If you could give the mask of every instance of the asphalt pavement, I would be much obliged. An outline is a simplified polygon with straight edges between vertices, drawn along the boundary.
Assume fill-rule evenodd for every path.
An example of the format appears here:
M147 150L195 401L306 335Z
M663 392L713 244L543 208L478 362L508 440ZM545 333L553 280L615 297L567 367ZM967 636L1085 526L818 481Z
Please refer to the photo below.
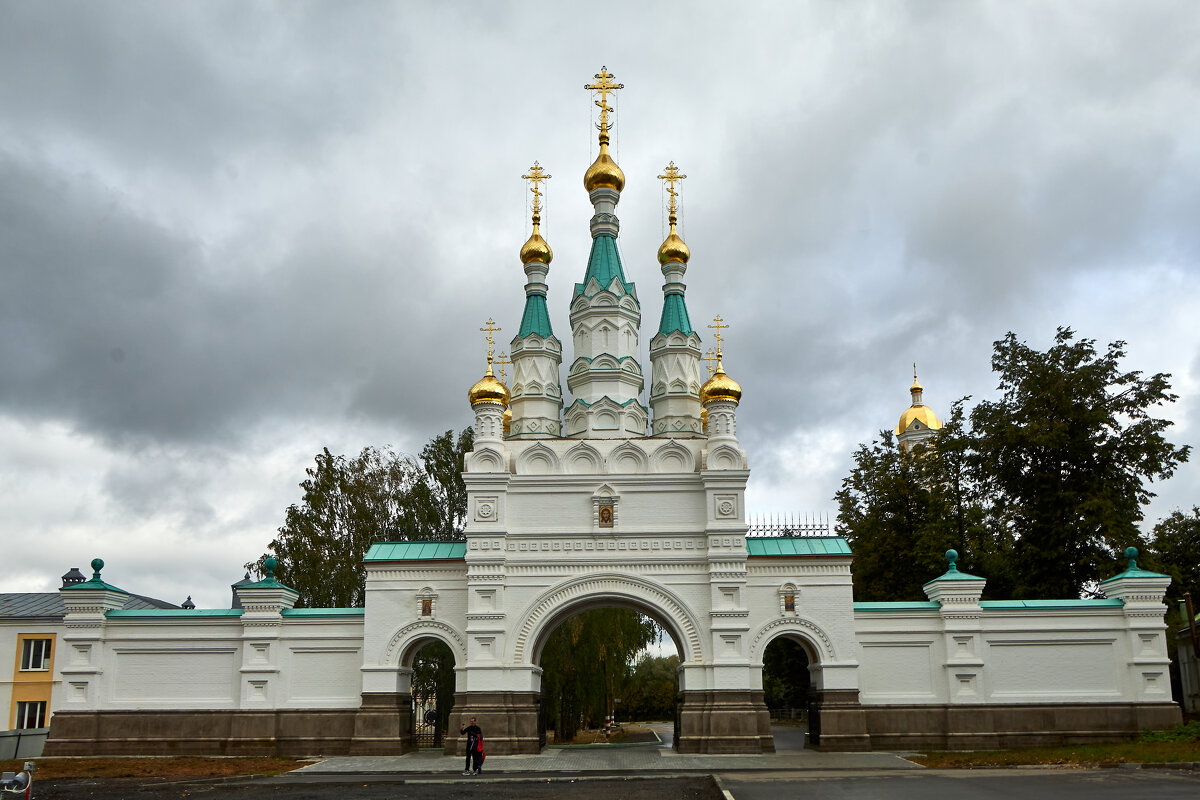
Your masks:
M837 773L717 773L718 785L735 800L781 800L801 797L807 800L935 800L942 798L961 800L1159 800L1195 800L1200 797L1200 773L1155 769L1039 769L930 770L859 774Z

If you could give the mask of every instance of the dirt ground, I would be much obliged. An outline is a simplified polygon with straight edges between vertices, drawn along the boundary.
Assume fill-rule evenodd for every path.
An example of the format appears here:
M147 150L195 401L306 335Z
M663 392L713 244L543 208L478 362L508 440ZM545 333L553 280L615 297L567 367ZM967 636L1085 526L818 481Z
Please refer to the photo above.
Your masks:
M79 780L73 779L47 780L34 783L34 800L177 800L184 798L203 800L328 800L401 800L407 798L426 800L536 800L615 800L721 800L722 795L710 778L680 778L577 780L566 778L521 782L480 777L445 783L290 784L266 783L234 784L227 781L185 782L142 779Z

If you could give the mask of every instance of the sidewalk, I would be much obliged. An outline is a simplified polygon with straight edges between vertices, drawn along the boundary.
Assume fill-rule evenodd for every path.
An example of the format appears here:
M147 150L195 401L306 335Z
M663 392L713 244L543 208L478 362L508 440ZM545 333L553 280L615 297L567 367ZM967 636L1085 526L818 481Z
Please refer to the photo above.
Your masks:
M488 756L484 766L484 774L545 773L703 773L736 771L918 770L923 768L892 753L826 753L803 749L782 749L793 744L794 738L786 729L775 732L780 752L762 755L684 755L674 752L668 745L622 746L599 745L587 747L548 748L538 755ZM332 757L290 773L298 778L350 774L412 774L448 776L461 774L465 762L462 757L444 755L436 751L421 751L398 756L360 757Z

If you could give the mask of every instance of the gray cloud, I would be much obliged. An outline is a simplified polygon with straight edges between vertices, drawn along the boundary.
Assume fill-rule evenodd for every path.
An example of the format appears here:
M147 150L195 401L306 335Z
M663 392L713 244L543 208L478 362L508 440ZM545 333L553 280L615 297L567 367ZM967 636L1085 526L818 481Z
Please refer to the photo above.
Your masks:
M544 230L556 252L548 295L555 332L566 341L568 296L587 259L589 206L580 179L596 150L583 83L604 63L627 85L619 97L616 154L629 179L620 204L622 257L642 296L644 333L658 323L661 278L654 254L666 230L657 175L669 159L685 169L683 233L692 250L687 301L699 331L716 312L729 319L728 367L746 389L738 426L755 468L751 496L765 510L827 511L855 444L892 425L906 405L909 365L917 360L930 402L944 414L955 397L991 393L990 344L1008 330L1043 346L1060 323L1100 340L1129 339L1131 367L1176 373L1178 440L1196 438L1200 340L1192 319L1200 276L1200 116L1200 24L1187 3L876 3L690 7L611 3L602 14L557 4L228 3L7 3L0 12L0 422L27 446L0 466L23 490L0 505L0 541L17 540L31 525L127 567L127 589L151 591L157 547L187 554L198 601L226 603L226 584L268 543L314 452L388 442L413 451L433 433L471 423L464 392L484 368L479 325L494 316L505 348L520 318L524 277L515 256L529 229L521 173L536 158L552 172ZM1194 503L1200 472L1190 465L1163 486L1155 510ZM55 551L30 568L47 586L70 565ZM75 494L67 514L47 498Z

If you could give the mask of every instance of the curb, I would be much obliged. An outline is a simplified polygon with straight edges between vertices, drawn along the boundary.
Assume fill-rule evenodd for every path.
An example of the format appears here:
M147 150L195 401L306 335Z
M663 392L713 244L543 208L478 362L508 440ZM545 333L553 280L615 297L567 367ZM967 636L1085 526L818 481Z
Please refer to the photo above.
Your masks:
M720 792L722 793L724 800L735 800L733 795L725 786L720 776L713 774L711 777Z

